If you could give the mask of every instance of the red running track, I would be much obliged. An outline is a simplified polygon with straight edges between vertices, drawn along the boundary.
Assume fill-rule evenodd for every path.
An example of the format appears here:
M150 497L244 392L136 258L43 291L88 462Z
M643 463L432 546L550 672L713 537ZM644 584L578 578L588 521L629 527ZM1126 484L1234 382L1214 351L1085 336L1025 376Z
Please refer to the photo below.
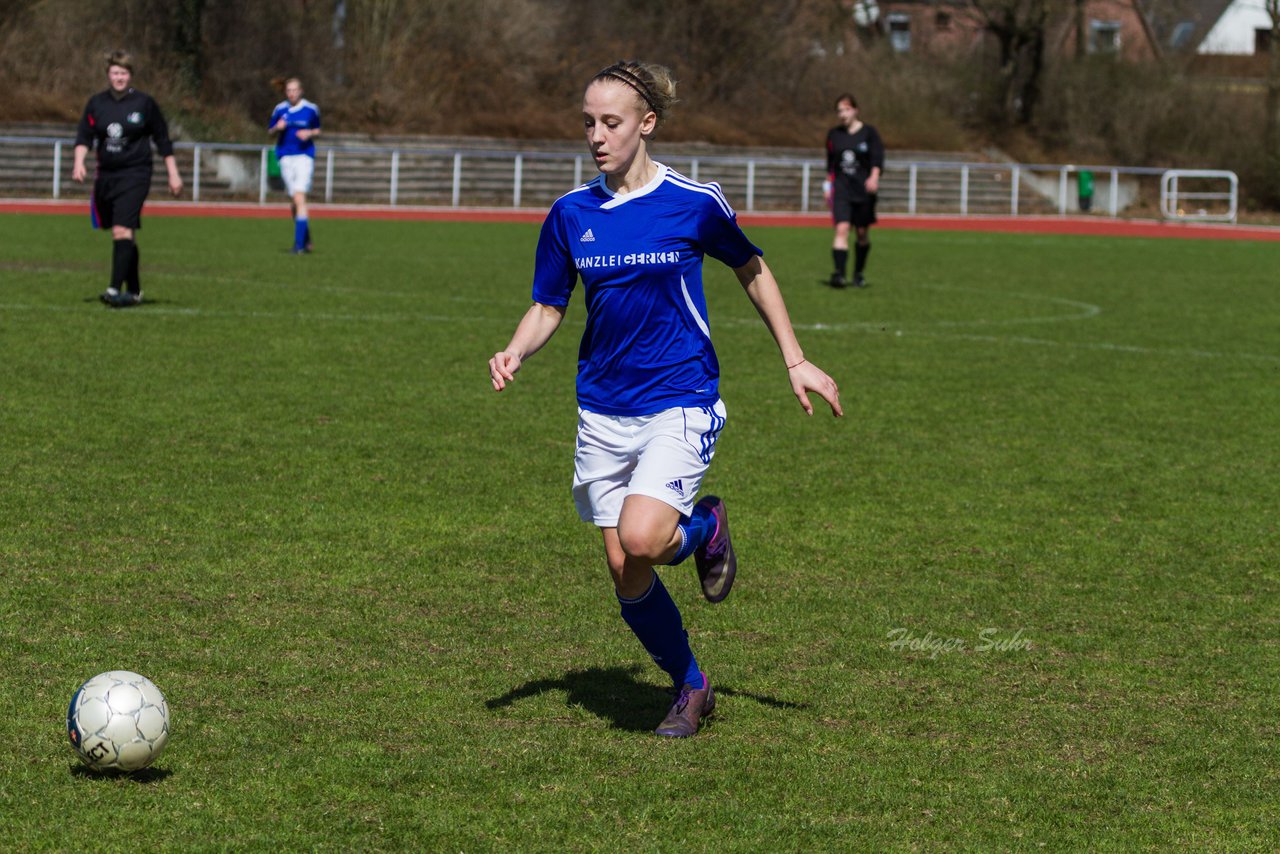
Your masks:
M877 226L888 229L1082 235L1197 239L1280 241L1280 227L1119 219L1079 216L1009 216L883 215ZM343 219L475 222L541 222L546 215L544 210L489 208L436 208L313 204L309 207L316 219ZM261 218L286 218L288 209L283 204L207 203L148 201L145 215L155 216ZM746 226L831 227L828 213L767 214L739 213L739 221ZM0 200L0 213L81 214L88 216L88 201Z

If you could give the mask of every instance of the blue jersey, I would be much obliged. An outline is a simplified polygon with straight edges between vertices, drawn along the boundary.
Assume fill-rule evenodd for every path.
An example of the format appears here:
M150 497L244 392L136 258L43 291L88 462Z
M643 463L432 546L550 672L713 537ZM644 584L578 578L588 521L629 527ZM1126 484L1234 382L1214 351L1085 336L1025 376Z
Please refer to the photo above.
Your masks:
M276 142L276 157L281 157L300 154L314 157L315 143L310 139L303 141L298 139L297 131L303 129L319 129L321 125L319 107L304 98L299 100L297 105L291 106L287 100L279 103L274 109L268 127L273 128L282 116L286 119L286 127L279 135Z
M645 187L621 196L608 189L602 176L556 200L543 224L537 254L532 296L535 302L555 306L566 306L578 279L582 280L587 311L586 328L580 345L577 391L579 405L588 411L617 416L647 415L674 407L712 406L718 399L719 366L711 341L702 278L703 255L708 255L735 269L763 253L745 237L718 184L699 184L658 163L658 174Z

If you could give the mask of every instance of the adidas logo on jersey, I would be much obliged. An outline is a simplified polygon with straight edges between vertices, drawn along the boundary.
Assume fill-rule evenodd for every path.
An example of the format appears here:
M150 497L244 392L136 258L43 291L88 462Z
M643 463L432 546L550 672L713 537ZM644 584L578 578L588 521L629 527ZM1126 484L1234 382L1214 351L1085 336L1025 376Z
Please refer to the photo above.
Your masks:
M677 479L665 484L666 488L670 489L683 498L684 496L684 490L681 479Z
M589 229L585 232L584 232L580 238L580 242L585 243L590 242L594 242L596 238L595 237L591 228L587 228Z

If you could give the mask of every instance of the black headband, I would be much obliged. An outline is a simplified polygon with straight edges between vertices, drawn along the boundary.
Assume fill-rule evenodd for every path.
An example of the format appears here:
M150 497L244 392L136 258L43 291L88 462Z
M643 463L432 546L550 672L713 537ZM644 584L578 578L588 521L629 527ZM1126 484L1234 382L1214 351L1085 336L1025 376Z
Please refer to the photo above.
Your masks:
M607 78L613 79L623 83L633 89L645 102L651 111L657 112L653 98L648 87L641 78L629 70L620 62L601 70L596 76L597 80Z

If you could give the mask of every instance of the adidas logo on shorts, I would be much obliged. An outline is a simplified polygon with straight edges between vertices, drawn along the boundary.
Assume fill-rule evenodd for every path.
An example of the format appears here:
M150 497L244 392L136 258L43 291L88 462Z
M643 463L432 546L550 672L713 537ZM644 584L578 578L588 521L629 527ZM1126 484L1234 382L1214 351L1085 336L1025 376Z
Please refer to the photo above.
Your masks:
M680 479L676 479L665 484L666 488L670 489L683 498L684 496L684 488Z

